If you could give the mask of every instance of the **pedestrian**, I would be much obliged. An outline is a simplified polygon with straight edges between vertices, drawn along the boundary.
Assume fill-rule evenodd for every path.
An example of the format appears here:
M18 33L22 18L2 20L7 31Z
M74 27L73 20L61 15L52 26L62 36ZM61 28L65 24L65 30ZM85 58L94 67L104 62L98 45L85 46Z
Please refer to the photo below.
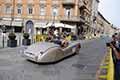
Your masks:
M111 47L115 55L117 60L116 59L115 68L115 80L120 80L120 50L119 50L114 46L112 46L114 45L110 43L110 47Z
M58 30L56 30L58 29L54 30L54 34L57 38L58 34Z
M118 35L118 46L120 49L120 32Z
M71 35L71 40L77 40L77 35L76 37L75 33L72 32Z
M120 49L118 41L119 37L117 33L115 33L112 37L113 40L112 41L110 44L110 46L112 49L112 54L114 65L115 75L114 73L115 80L120 80Z

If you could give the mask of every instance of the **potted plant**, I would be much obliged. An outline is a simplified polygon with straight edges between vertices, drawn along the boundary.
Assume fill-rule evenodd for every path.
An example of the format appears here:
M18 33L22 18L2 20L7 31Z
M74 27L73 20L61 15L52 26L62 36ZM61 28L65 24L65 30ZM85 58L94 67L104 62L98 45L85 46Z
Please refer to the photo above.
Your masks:
M24 39L29 39L29 33L24 33L23 35Z
M9 33L8 38L11 40L15 40L16 36L15 33Z
M10 34L9 32L8 38L9 38L7 42L7 46L10 47L16 47L17 45L17 40L15 40L16 36L15 33L11 32Z
M31 40L29 38L29 33L24 33L23 36L22 45L26 46L31 44Z

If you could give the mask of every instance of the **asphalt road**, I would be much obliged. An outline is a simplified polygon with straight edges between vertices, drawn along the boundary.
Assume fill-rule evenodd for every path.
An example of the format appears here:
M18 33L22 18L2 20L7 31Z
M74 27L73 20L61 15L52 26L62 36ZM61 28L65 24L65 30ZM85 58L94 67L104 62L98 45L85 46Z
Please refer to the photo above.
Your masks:
M58 63L49 65L40 65L33 63L30 62L26 60L20 55L23 55L19 53L21 48L20 47L16 48L12 48L0 49L0 80L96 80L96 72L102 59L106 52L105 42L106 41L102 39L99 39L95 40L81 41L82 47L80 51L80 54L78 55L73 56Z

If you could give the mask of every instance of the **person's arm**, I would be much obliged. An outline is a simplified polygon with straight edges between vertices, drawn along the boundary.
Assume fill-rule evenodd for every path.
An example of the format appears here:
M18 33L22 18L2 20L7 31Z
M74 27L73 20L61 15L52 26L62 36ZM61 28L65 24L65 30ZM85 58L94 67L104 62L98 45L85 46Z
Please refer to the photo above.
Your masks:
M120 59L120 52L117 51L115 47L111 44L110 43L111 48L112 48L117 59Z

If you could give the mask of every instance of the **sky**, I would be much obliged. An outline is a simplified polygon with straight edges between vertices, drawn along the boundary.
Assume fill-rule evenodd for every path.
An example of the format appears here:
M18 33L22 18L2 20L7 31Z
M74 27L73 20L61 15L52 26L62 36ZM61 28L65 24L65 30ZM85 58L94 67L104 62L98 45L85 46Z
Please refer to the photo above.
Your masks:
M99 9L98 9L102 14L109 22L115 26L120 28L120 0L100 0L99 7Z

